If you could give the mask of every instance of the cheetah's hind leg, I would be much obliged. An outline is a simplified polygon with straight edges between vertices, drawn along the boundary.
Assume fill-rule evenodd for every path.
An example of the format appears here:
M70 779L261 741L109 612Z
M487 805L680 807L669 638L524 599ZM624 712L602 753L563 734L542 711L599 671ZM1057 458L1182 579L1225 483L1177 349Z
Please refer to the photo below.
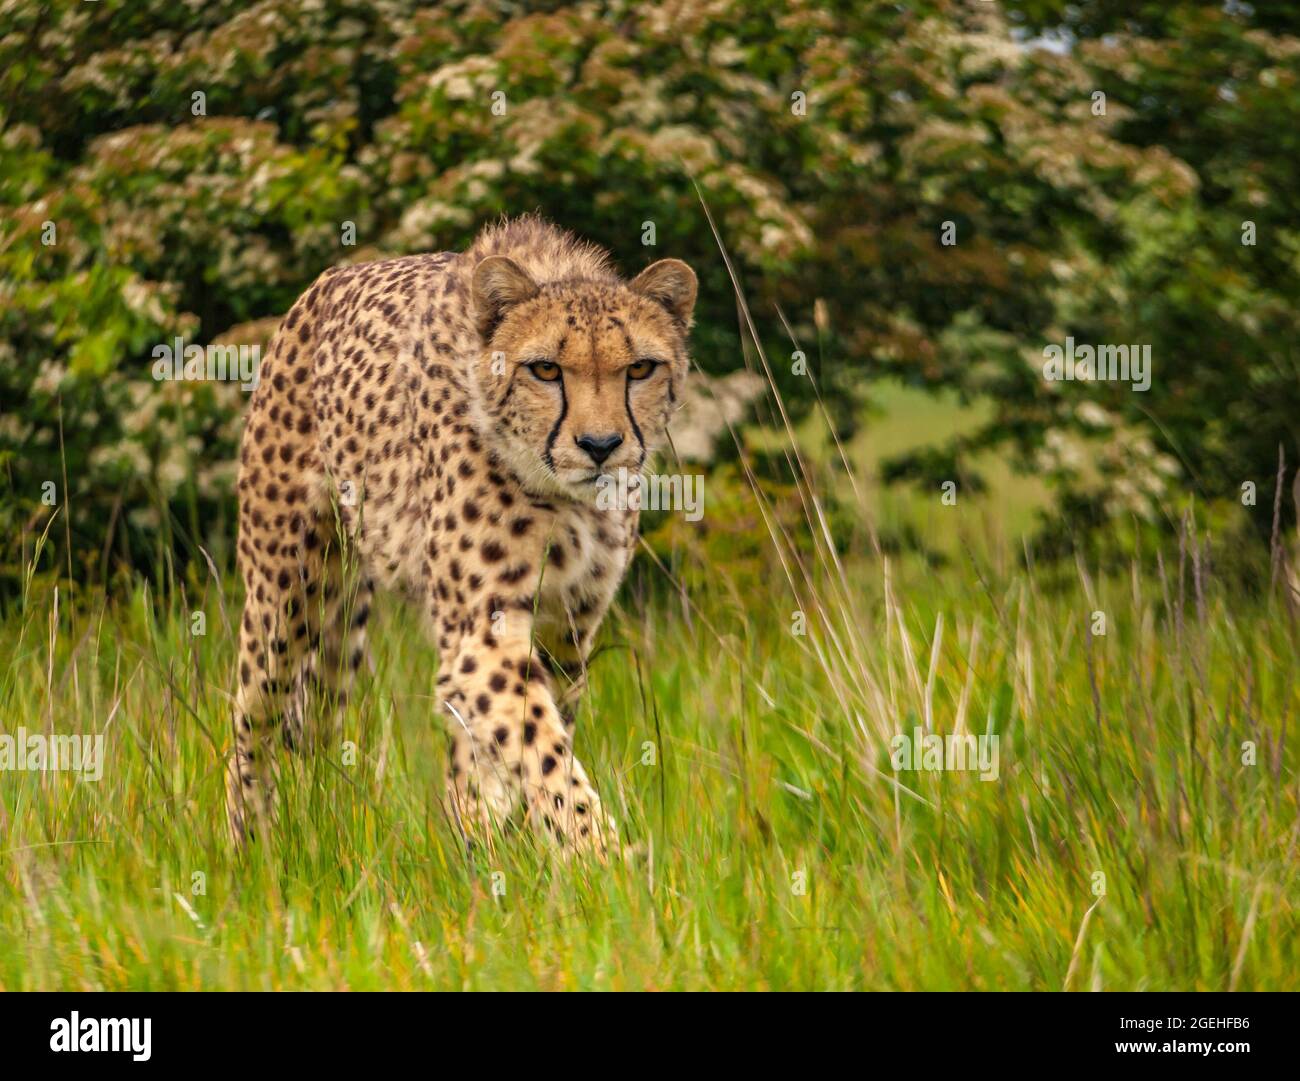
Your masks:
M323 617L335 607L340 591L336 560L328 557L324 522L314 514L289 541L275 540L251 514L247 522L241 518L240 570L245 584L245 601L240 625L234 714L234 750L227 767L227 808L230 830L238 844L274 827L279 766L277 755L280 745L301 746L312 742L309 701L313 670L319 671L319 659L311 659L324 640L336 646L329 655L337 655L351 634L331 628L329 637L323 635ZM333 681L333 672L326 665L327 680Z
M345 572L337 559L328 559L319 603L309 615L308 648L299 664L283 730L285 746L288 750L309 753L337 750L342 732L342 720L352 696L355 680L367 657L366 635L374 592L372 582L365 576Z

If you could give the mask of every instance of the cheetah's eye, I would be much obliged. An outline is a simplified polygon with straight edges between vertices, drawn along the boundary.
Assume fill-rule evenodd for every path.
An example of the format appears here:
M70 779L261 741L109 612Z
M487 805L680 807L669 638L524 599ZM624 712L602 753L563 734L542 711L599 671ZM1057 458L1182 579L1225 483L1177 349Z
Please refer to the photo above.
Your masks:
M642 380L648 378L653 372L658 365L658 361L647 358L643 358L630 365L627 370L629 379L636 380Z
M545 361L538 361L527 365L533 375L540 380L549 382L558 380L560 376L560 367L553 362Z

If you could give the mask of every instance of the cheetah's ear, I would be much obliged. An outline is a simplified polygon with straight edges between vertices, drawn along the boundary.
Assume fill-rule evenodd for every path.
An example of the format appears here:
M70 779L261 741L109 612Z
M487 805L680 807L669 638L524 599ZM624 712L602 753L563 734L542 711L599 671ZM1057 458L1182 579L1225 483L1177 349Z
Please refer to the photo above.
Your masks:
M697 278L692 269L685 263L676 259L663 259L646 268L629 284L629 288L646 296L663 305L675 319L685 326L689 326L697 294Z
M475 307L477 326L485 343L489 340L509 308L536 295L539 288L531 276L513 260L504 256L491 256L479 261L472 275L472 296Z

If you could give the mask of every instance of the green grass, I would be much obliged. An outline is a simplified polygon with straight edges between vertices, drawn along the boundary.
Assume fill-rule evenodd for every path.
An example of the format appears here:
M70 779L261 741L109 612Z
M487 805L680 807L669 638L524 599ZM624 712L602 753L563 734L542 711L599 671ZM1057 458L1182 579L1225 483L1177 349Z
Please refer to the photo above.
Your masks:
M808 521L791 521L765 500L717 517L758 522L761 562L672 550L661 568L645 557L604 629L576 746L638 856L611 864L557 862L525 832L468 854L441 808L444 730L431 696L438 659L400 602L382 604L372 624L373 667L345 716L344 746L284 765L280 830L271 843L237 857L226 842L222 782L238 592L198 564L162 598L145 590L72 609L42 574L0 620L0 731L104 732L105 773L93 784L60 773L0 772L0 989L394 988L653 989L1295 989L1300 986L1297 928L1297 627L1277 594L1253 597L1229 589L1171 545L1162 564L1107 577L1079 567L1021 568L1019 538L1045 493L994 468L988 494L944 508L934 492L879 492L871 476L881 457L965 422L957 409L884 386L882 416L848 451L859 472L860 525L905 525L949 562L880 558L862 528L845 550L830 550L809 493L838 482L816 465L802 503ZM997 734L999 776L892 769L888 741L928 722L933 731ZM52 544L39 559L46 572L63 558ZM1106 613L1106 635L1090 636L1094 611ZM206 635L193 635L193 611L206 613Z
M1034 532L1038 514L1052 506L1047 486L1037 477L1014 473L1007 463L991 452L972 456L969 465L987 485L987 490L975 496L961 491L958 498L968 502L980 513L963 517L968 524L978 524L978 536L957 536L943 516L948 511L931 492L922 492L911 486L887 487L875 482L880 464L888 458L969 433L980 426L989 407L983 401L963 408L951 392L932 394L884 380L873 385L870 396L873 411L847 452L867 475L867 508L883 531L915 530L933 550L950 558L958 555L972 539L985 552L991 543Z
M58 774L0 772L0 988L454 988L1295 989L1300 982L1296 929L1297 783L1294 735L1296 630L1280 607L1193 583L1192 572L1099 579L1033 577L1008 562L952 565L942 574L850 553L839 572L827 552L810 553L800 572L739 582L723 568L693 576L688 606L670 590L631 587L606 631L576 745L641 858L609 865L555 862L524 833L468 856L440 808L443 737L430 695L438 661L397 602L380 610L373 640L375 670L348 711L344 737L357 745L352 765L338 748L286 767L279 837L240 860L225 843L220 762L226 731L234 593L194 579L187 589L207 615L207 635L196 637L180 590L161 600L145 593L75 613L37 586L0 624L2 731L106 732L106 767L97 784ZM997 733L1001 776L891 771L886 740L929 719L935 730ZM1089 639L1091 611L1106 611L1107 635ZM806 636L790 632L796 606L809 617ZM1256 765L1242 764L1245 741L1256 745Z

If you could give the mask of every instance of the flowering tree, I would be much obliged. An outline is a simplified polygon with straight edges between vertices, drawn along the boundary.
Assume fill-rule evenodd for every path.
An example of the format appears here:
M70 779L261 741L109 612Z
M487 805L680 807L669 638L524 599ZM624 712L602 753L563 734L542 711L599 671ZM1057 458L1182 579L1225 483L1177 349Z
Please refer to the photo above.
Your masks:
M49 481L88 565L225 536L243 394L234 383L154 381L150 362L160 342L262 341L312 277L336 262L463 247L487 219L535 208L610 249L629 272L666 253L689 260L702 276L695 354L703 369L723 373L743 364L749 335L738 317L733 269L780 391L797 410L819 391L847 427L869 379L884 374L994 402L989 424L947 446L891 464L891 478L955 477L973 451L999 445L1058 482L1069 511L1155 516L1189 491L1222 499L1253 478L1266 496L1279 438L1294 445L1296 312L1295 155L1298 51L1290 21L1240 5L1159 4L1135 19L1109 4L708 0L521 5L401 0L42 4L15 1L0 9L0 398L0 524L6 537L31 537L50 515ZM1044 349L1070 340L1151 346L1152 385L1044 380Z

